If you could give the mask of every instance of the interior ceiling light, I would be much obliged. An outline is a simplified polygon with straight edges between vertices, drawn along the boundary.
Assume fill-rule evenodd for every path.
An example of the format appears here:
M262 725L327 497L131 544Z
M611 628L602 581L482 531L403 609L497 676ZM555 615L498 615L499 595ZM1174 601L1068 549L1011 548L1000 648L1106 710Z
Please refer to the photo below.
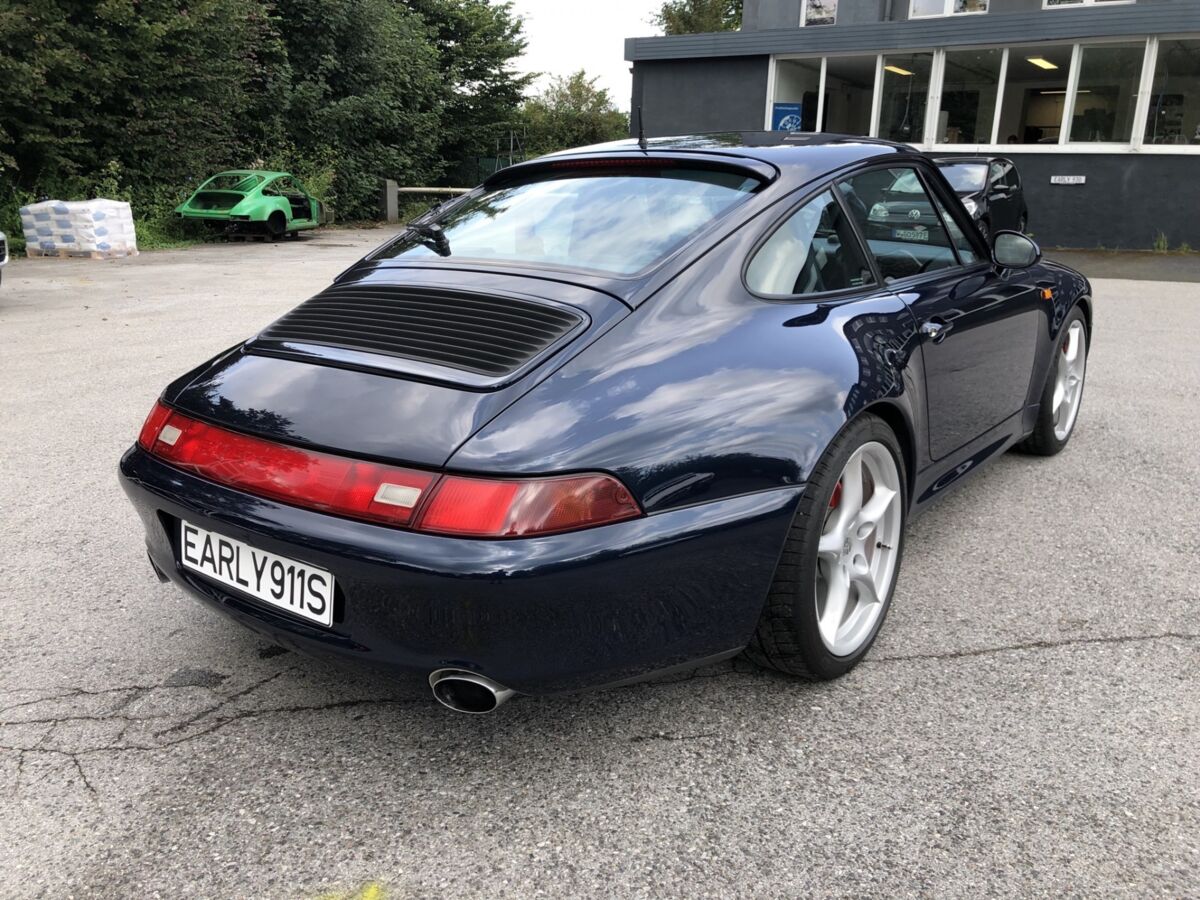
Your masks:
M905 76L911 76L915 74L913 72L894 65L885 65L884 69L895 74Z
M1047 70L1055 70L1059 68L1057 65L1041 57L1028 57L1027 61L1040 68Z

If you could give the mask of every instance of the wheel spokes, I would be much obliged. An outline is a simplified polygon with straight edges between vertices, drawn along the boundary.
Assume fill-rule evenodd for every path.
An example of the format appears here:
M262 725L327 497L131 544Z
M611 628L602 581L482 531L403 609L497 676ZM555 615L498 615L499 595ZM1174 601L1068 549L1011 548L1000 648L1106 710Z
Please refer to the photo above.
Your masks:
M850 581L845 567L840 565L832 565L829 570L826 582L827 586L824 604L818 615L818 625L822 635L828 646L835 646L837 642L837 634L844 620L850 592Z

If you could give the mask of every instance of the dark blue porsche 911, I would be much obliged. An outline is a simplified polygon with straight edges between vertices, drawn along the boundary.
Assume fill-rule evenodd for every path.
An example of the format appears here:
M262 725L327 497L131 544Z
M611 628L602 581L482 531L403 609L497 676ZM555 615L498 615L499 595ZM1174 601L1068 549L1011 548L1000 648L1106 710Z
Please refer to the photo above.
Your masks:
M761 664L810 679L839 677L863 658L881 627L896 585L907 519L1009 447L1052 456L1068 443L1080 406L1091 325L1090 288L1083 276L1045 260L1025 235L1000 231L989 248L933 162L906 146L840 136L757 133L624 142L562 153L505 169L460 199L431 212L259 334L181 377L166 389L120 466L123 484L144 522L151 561L159 576L286 647L421 672L439 700L458 711L488 712L516 693L540 694L622 682L744 654Z

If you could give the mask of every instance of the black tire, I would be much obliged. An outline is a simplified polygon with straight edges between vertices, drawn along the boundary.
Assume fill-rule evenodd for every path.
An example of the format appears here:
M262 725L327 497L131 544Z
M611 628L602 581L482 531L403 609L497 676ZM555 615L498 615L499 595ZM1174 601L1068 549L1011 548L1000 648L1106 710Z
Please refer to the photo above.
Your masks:
M1058 367L1063 364L1063 355L1059 353L1057 343L1054 353L1054 363L1050 366L1040 399L1037 419L1034 431L1015 447L1017 451L1034 455L1047 456L1056 455L1068 444L1073 433L1074 426L1061 441L1055 433L1055 425L1053 409L1053 395ZM1063 326L1060 334L1067 334L1073 322L1080 321L1083 325L1085 360L1090 348L1090 336L1088 332L1086 318L1080 308L1076 307L1068 317ZM1082 402L1082 393L1086 387L1086 377L1080 387Z
M826 680L842 676L860 662L872 645L887 616L902 562L903 538L897 547L896 572L873 630L854 653L836 657L825 645L818 630L816 600L817 548L835 488L850 456L861 446L873 441L883 444L893 456L900 477L901 535L907 514L907 489L904 457L893 430L880 418L866 413L847 426L833 441L813 469L798 506L755 634L743 654L756 664L809 680Z
M1018 221L1017 230L1023 234L1026 234L1028 223L1028 215L1023 212Z
M985 243L990 247L991 236L989 223L985 218L978 221L978 227L980 232L983 237Z
M266 222L267 236L270 241L275 242L285 235L287 222L286 218L281 212L273 212Z

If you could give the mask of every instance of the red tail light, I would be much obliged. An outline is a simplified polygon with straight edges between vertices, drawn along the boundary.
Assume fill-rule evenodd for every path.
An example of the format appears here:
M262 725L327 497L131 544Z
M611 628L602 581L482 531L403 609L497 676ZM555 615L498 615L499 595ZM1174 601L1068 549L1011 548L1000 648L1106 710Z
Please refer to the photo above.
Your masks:
M139 442L156 456L180 468L246 492L325 512L396 525L406 525L436 477L432 474L371 463L291 447L221 429L168 410L165 417L160 414L161 404L151 413Z
M493 480L436 474L356 460L280 444L214 427L171 410L160 403L151 411L138 438L139 446L165 461L213 481L276 500L324 512L448 535L479 537L529 536L574 530L641 516L641 509L625 487L611 475L595 474L524 480Z
M642 512L626 488L612 476L599 474L527 480L489 480L445 475L417 522L419 530L464 536L493 537L545 534L572 530L637 517Z

